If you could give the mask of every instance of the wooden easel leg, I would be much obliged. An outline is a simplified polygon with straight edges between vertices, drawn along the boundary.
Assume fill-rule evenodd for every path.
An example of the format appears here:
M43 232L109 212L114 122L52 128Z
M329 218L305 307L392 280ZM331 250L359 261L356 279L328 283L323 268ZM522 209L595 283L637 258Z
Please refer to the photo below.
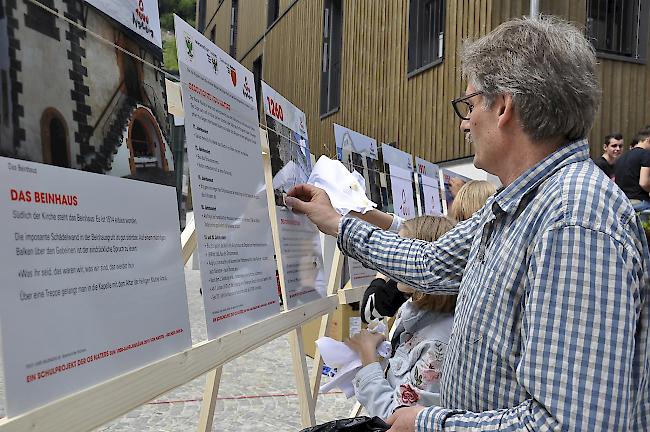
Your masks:
M298 327L290 333L290 342L293 361L293 367L295 376L300 408L301 420L303 427L313 426L316 424L315 417L315 405L309 385L309 377L305 354L301 327Z
M341 283L342 266L344 257L338 248L336 248L332 260L332 265L327 290L328 296L336 293ZM323 360L317 346L314 353L313 374L310 383L314 409L318 398L322 374ZM322 316L319 332L317 339L324 337L327 333L332 317L332 313Z
M357 401L354 405L350 412L349 417L355 417L359 416L362 410L362 408L361 404Z
M319 350L316 345L313 361L313 374L311 377L310 384L314 405L316 405L322 378L322 369L324 363ZM330 313L321 317L321 325L317 339L325 336L331 320L332 314Z
M220 366L206 374L206 383L204 391L197 432L211 432L212 430L214 414L219 387L222 373L222 367Z

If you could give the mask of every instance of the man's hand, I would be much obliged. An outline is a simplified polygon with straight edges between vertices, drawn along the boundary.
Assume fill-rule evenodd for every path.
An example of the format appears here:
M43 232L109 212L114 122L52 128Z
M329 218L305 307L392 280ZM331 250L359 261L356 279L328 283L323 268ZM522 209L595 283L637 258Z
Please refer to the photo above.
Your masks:
M338 232L338 227L341 217L333 207L328 195L324 190L312 185L302 184L294 187L289 191L285 200L285 204L293 209L293 211L304 214L324 233L333 236L337 236Z
M359 354L363 367L376 361L377 355L377 347L381 342L385 340L385 336L381 333L370 333L367 329L363 329L361 332L354 334L349 340L345 342L348 347Z
M415 432L415 424L417 416L420 412L426 408L426 407L419 405L413 405L415 406L401 408L397 409L394 414L389 417L386 421L392 427L386 432Z

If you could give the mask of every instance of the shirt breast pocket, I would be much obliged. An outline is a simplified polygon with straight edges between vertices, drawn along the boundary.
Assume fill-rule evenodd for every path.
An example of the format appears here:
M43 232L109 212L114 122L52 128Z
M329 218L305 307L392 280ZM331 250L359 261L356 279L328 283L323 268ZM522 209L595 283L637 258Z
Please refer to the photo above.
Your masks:
M481 341L488 330L493 323L495 316L495 296L496 298L495 285L496 281L492 273L487 271L483 274L477 273L460 294L461 307L456 309L456 313L462 315L455 320L462 322L460 335L466 344L475 344Z

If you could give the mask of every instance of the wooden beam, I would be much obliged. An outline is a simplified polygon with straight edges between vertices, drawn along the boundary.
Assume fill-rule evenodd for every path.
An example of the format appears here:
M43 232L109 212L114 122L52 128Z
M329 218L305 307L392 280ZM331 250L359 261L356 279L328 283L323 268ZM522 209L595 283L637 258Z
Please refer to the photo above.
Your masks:
M346 286L345 288L338 291L337 296L338 294L340 304L348 304L356 302L361 302L364 293L367 287L363 286L357 287Z
M310 383L304 348L303 336L301 327L298 327L290 333L290 343L292 355L294 373L296 380L296 385L299 401L299 409L301 417L301 422L303 427L308 427L316 425L315 414L315 405L310 388Z

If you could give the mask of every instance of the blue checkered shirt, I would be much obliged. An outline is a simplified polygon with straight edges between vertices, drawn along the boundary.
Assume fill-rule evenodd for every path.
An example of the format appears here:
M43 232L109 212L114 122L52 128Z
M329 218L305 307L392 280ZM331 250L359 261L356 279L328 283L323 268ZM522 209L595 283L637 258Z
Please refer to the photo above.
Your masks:
M649 290L648 265L650 260L643 230L626 196L589 159L587 141L571 143L544 159L490 199L479 212L433 243L401 238L353 218L343 218L339 227L338 248L366 265L428 293L458 293L454 323L442 375L441 405L423 410L416 419L417 431L499 430L512 431L646 431L650 429Z

